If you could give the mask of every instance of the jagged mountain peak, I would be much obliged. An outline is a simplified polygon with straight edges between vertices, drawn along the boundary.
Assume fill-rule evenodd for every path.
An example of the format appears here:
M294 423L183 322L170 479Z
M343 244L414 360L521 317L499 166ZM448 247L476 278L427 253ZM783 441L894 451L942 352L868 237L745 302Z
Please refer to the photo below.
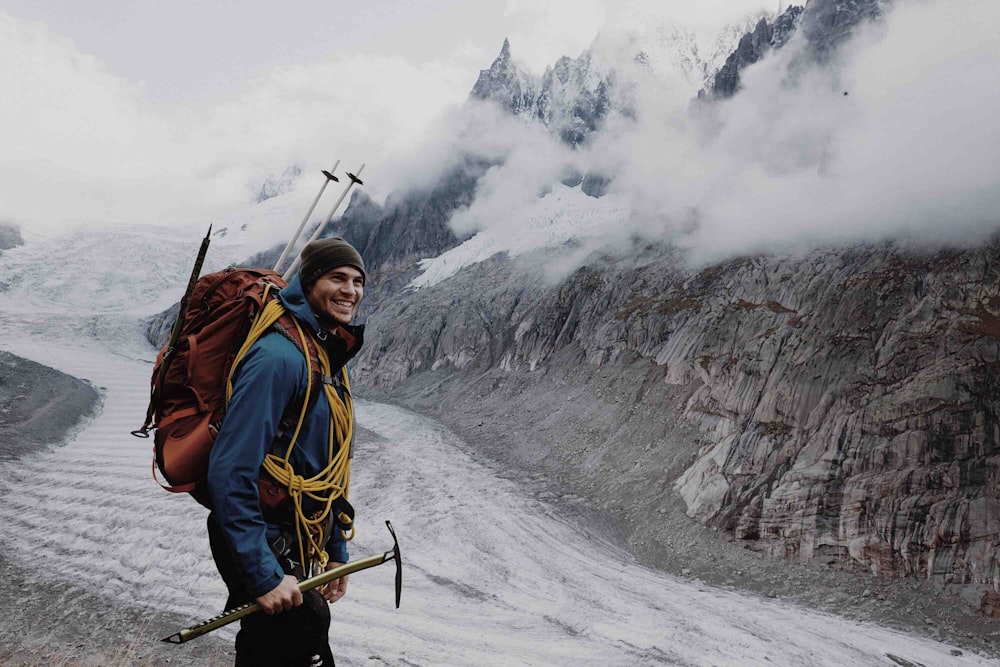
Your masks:
M512 59L509 39L505 38L500 52L489 69L481 70L478 78L469 95L469 99L491 101L513 113L517 114L530 107L537 93L537 84L534 78L522 70Z
M738 45L718 71L706 89L711 91L711 96L719 98L731 97L739 89L740 83L739 72L762 59L768 51L779 49L789 42L793 34L800 32L805 43L807 56L821 63L827 60L840 44L850 36L859 24L882 17L891 0L809 0L803 5L789 5L779 16L772 18L762 18L740 38Z
M272 173L268 175L259 188L253 188L256 191L255 202L259 204L269 199L285 194L294 190L298 179L303 172L300 166L294 164L289 166L278 176Z

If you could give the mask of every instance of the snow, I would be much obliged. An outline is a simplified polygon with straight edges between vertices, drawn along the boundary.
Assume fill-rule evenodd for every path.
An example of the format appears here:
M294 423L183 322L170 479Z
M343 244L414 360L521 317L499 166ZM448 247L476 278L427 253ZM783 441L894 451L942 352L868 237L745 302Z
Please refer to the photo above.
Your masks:
M356 450L352 498L359 512L359 533L351 548L355 558L383 552L392 545L382 521L391 518L398 534L404 563L402 608L393 610L394 567L390 564L352 575L348 596L336 604L331 635L339 664L502 665L891 665L890 653L914 663L939 666L1000 664L971 654L952 656L947 645L749 595L715 589L642 567L624 549L570 520L551 504L529 497L491 465L468 454L470 447L436 422L392 406L360 402L358 421L380 437L363 442ZM150 478L150 444L128 435L143 418L153 351L139 336L140 319L175 299L185 280L197 238L175 229L121 228L68 239L37 240L0 256L0 276L12 286L0 295L0 348L92 381L106 393L103 412L67 445L0 465L0 517L5 555L56 578L107 597L109 605L173 611L197 621L218 612L226 593L211 561L204 528L205 511L188 498L162 493ZM539 219L510 235L530 232L555 245L567 236L569 224L595 224L540 208ZM501 246L516 254L520 245L485 239L453 255L451 268ZM236 234L213 247L210 263L215 267L250 250ZM592 203L592 219L613 215L612 202ZM555 195L585 211L576 194L564 192ZM177 661L184 664L184 647L177 647Z
M461 269L483 261L499 253L514 257L530 252L547 249L559 249L572 250L590 240L607 237L609 228L629 214L630 208L621 200L612 195L597 199L584 194L579 187L571 188L558 183L551 192L526 209L515 210L505 225L493 224L458 246L438 256L420 261L421 274L411 282L410 287L419 288L434 285L458 273Z

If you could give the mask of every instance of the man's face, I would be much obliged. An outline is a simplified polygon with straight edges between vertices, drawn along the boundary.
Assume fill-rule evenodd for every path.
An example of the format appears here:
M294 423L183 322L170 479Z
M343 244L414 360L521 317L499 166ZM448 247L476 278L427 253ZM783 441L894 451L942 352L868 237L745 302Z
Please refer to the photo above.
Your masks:
M320 318L334 321L340 324L349 324L363 296L364 280L362 273L356 268L351 266L341 266L324 273L306 291L306 302Z

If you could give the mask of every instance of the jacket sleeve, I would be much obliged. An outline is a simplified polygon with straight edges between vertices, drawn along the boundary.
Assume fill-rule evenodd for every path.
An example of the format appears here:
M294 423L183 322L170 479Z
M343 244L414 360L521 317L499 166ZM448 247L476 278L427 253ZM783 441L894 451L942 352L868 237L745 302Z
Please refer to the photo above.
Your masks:
M207 483L214 514L225 535L248 590L256 597L270 591L281 582L284 572L267 544L267 526L260 511L257 481L261 465L273 441L286 406L299 390L304 380L305 364L301 357L285 354L282 346L268 336L254 344L242 361L235 377L232 397L220 431L210 454Z
M347 563L349 559L346 540L342 536L339 528L335 524L328 539L326 546L326 550L330 561L333 562Z

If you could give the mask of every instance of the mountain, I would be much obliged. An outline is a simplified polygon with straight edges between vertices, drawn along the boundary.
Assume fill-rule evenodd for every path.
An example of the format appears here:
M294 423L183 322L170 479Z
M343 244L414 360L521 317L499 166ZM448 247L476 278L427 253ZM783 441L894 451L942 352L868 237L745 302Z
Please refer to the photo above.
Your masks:
M284 170L280 176L270 174L261 185L257 193L255 200L256 203L261 203L267 200L289 192L293 190L297 180L302 174L302 169L296 165L291 165Z
M780 49L799 33L807 45L809 56L819 62L825 62L852 33L857 26L883 16L887 0L809 0L804 7L791 5L779 16L773 19L761 18L752 31L746 33L740 40L738 45L715 76L707 89L715 99L731 97L739 88L739 74L743 69L760 61L769 51ZM698 97L706 96L703 90Z
M592 45L576 58L561 57L539 77L528 73L513 61L509 40L505 40L498 56L488 70L482 70L469 96L469 100L490 101L511 114L539 121L566 144L575 147L583 145L615 114L630 118L635 116L634 90L646 79L665 79L690 89L692 95L714 77L718 64L729 54L745 27L742 23L724 28L710 41L699 48L699 35L673 25L658 25L642 32L599 36Z
M728 58L712 79L710 90L715 97L731 97L739 88L739 72L762 59L769 50L781 48L791 37L794 33L803 14L803 8L799 6L790 6L780 16L773 20L761 18L752 30L746 33L740 40L736 49Z
M5 222L0 222L0 252L22 245L24 242L19 227L11 223Z
M993 524L1000 467L1000 403L996 386L1000 324L999 273L1000 243L979 250L921 255L889 245L814 252L805 257L759 257L736 260L700 270L684 268L680 257L651 252L640 264L613 259L581 269L561 284L549 287L500 257L471 267L432 287L396 295L372 318L366 346L355 367L366 388L438 417L505 465L539 474L595 502L626 525L630 545L653 563L668 536L660 519L678 493L690 515L748 548L775 556L897 577L915 576L958 587L979 603L1000 571Z
M589 225L622 225L628 208L609 195L594 203L575 189L599 197L616 174L571 174L563 177L564 211L540 207L538 225L551 243L532 252L496 252L485 235L460 237L448 225L453 214L469 206L496 160L465 154L435 185L390 196L383 205L358 194L331 232L346 235L363 251L372 281L365 300L370 329L355 368L358 390L435 415L496 463L543 479L618 525L632 549L647 563L662 565L672 559L680 513L717 531L720 539L769 556L862 573L932 581L1000 616L1000 549L994 537L1000 458L1000 406L996 384L1000 338L1000 242L964 250L919 250L891 242L816 249L799 255L759 254L699 266L669 245L629 238L631 253L593 251L581 241ZM711 85L702 101L710 105L740 93L739 72L795 39L803 39L803 57L823 66L857 27L882 15L881 2L812 0L777 17L757 20L714 74L706 72L695 41L666 30L657 50L632 38L600 44L577 58L562 58L536 79L515 65L508 41L469 94L472 101L494 103L513 116L542 124L565 144L584 151L615 113L628 122L630 86L638 72L655 71L665 59L697 74L691 86ZM569 250L587 254L574 269L552 275ZM423 270L456 261L433 280L415 280Z
M1000 405L994 383L1000 315L996 270L1000 244L964 251L919 252L889 243L817 250L802 257L756 256L690 268L676 251L639 245L627 260L597 255L566 279L551 285L529 269L551 261L545 250L528 259L496 255L415 292L396 293L372 316L368 346L356 363L365 388L441 418L500 464L535 473L617 517L636 552L653 564L665 561L676 498L687 514L745 548L777 557L891 577L920 577L947 586L990 613L1000 554L990 526L997 509L995 483L1000 474ZM595 75L594 58L562 59L536 81L515 66L507 43L496 62L481 74L472 96L545 123L567 143L578 147L597 134L610 109L626 114L628 106L594 102L613 99L621 77ZM881 3L813 0L753 26L712 79L713 100L739 94L739 72L800 34L808 57L822 65L858 25L881 16Z

